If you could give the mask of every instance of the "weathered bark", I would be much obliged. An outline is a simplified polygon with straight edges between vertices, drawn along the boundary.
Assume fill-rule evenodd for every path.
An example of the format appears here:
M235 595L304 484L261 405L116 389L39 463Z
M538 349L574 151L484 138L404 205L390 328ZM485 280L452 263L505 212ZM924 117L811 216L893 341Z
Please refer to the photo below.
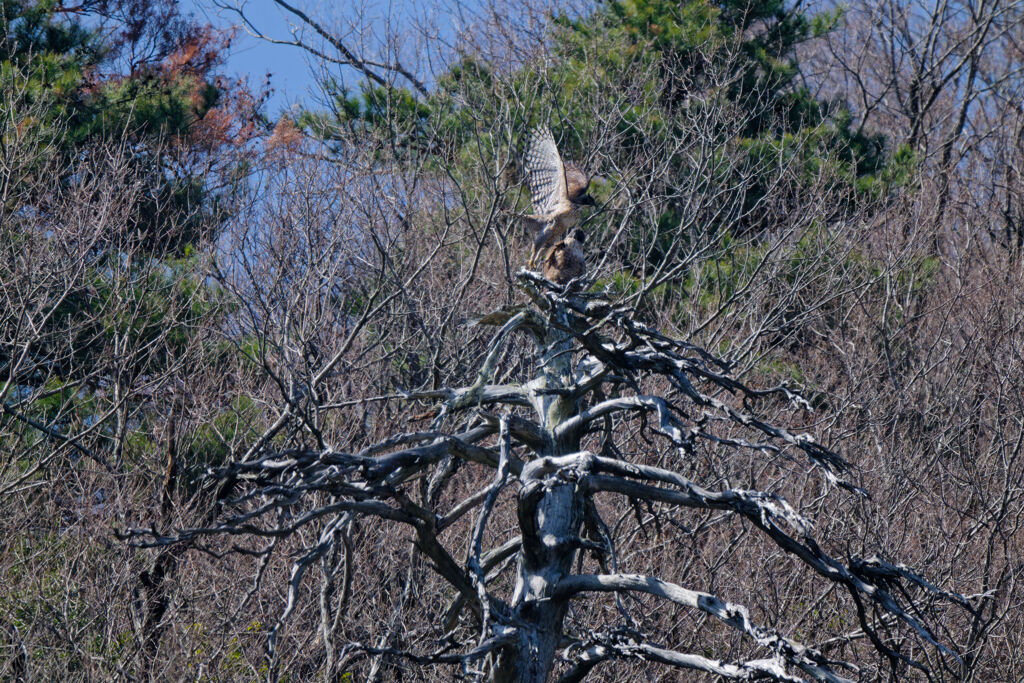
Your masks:
M553 597L560 580L569 574L577 550L584 509L585 493L576 480L567 481L545 466L544 457L532 462L522 470L518 514L522 540L515 588L510 605L521 626L516 640L501 652L493 677L495 681L543 682L548 678L562 634L567 602ZM573 433L567 437L558 428L578 413L578 400L559 391L570 389L573 384L571 336L551 323L539 341L543 349L540 376L528 385L529 397L544 435L546 456L555 457L579 450L579 438ZM556 311L551 321L565 327L564 315Z

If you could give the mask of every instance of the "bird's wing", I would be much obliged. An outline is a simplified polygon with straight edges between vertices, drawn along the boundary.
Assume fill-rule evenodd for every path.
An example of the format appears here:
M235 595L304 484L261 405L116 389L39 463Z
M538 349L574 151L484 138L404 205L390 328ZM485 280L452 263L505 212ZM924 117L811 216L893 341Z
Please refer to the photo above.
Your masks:
M565 170L552 134L545 125L533 130L524 161L531 197L535 212L539 214L548 214L557 213L568 205Z

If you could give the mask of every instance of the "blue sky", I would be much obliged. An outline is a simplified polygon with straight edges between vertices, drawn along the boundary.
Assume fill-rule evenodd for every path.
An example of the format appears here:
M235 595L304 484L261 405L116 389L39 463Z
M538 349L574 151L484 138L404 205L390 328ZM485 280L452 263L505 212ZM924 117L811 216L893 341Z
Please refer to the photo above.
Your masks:
M239 28L231 47L226 69L229 74L249 76L251 86L258 87L267 73L271 73L271 85L274 91L267 105L267 114L274 118L283 110L298 102L310 100L310 92L316 87L303 50L296 47L272 44L252 37L243 28ZM274 37L284 39L290 38L284 14L269 0L250 0L246 5L246 13L260 30ZM192 14L202 22L208 22L216 26L230 26L238 23L237 16L218 8L209 0L181 0L180 5L183 12Z
M309 59L316 59L299 47L277 44L250 36L236 13L217 7L214 0L179 0L180 9L202 21L221 27L237 26L235 38L229 51L226 70L228 74L248 76L251 86L258 88L268 72L273 93L266 106L266 114L274 120L283 111L300 102L313 109L322 104ZM360 21L368 21L373 28L383 28L386 17L399 24L416 19L425 21L438 20L434 28L443 39L442 44L454 38L455 17L451 14L453 10L442 3L419 3L409 0L370 0L360 5ZM273 0L217 0L222 4L243 3L246 16L258 31L277 40L294 40L290 30L298 21L295 17L279 8ZM289 0L294 5L329 28L347 11L353 10L351 1L334 4L320 0ZM342 75L351 86L361 80L361 74L354 70L333 65L329 70L335 75ZM479 0L465 0L458 6L463 10L479 9ZM330 53L333 49L314 39L313 45ZM304 26L303 34L309 39L312 32ZM430 76L420 76L429 84ZM314 64L323 70L324 64Z

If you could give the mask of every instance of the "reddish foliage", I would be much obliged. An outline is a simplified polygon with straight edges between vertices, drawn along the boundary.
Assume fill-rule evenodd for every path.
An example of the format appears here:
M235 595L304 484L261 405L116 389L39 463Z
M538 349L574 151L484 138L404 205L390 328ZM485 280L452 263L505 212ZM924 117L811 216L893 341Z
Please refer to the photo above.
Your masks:
M302 141L302 134L289 117L282 117L278 122L266 142L265 151L269 154L285 157L297 151Z
M187 85L195 117L187 134L176 139L176 147L207 155L222 147L243 147L259 133L259 110L268 95L266 86L254 92L246 79L231 78L220 72L235 34L234 29L223 29L197 22L191 15L183 14L176 0L89 0L74 7L60 7L55 11L98 18L98 28L107 38L108 51L102 63L88 71L83 94L94 94L105 86L130 80L164 85L168 89ZM211 98L211 85L215 89L216 95Z

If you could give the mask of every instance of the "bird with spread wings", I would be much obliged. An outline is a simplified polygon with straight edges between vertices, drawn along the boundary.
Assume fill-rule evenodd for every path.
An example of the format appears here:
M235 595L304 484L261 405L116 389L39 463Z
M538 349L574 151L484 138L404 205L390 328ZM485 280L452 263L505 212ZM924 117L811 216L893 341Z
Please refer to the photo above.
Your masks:
M563 163L551 131L545 125L532 130L524 161L528 184L535 214L523 216L524 223L533 236L533 245L528 267L533 268L538 256L556 244L567 231L579 223L581 214L580 207L584 205L595 206L595 201L587 192L590 180L586 173L577 165L571 162Z

